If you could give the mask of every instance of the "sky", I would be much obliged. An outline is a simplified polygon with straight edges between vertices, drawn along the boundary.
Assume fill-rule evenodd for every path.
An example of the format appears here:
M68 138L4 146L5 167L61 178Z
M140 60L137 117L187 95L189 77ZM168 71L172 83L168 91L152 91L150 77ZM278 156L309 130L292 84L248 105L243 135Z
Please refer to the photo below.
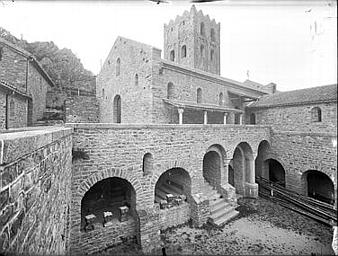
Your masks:
M283 91L299 89L329 84L337 83L337 3L331 0L307 1L280 1L276 0L264 1L227 0L210 3L195 3L196 8L221 23L221 76L242 82L248 78L261 84L276 83L278 90ZM8 30L18 38L22 37L29 42L38 41L52 41L60 48L69 48L80 58L85 68L97 75L114 42L118 35L163 49L163 25L178 15L182 15L185 10L190 10L192 3L188 1L171 1L159 4L144 0L124 1L92 1L88 0L72 1L45 1L41 0L29 1L20 1L0 0L0 26Z

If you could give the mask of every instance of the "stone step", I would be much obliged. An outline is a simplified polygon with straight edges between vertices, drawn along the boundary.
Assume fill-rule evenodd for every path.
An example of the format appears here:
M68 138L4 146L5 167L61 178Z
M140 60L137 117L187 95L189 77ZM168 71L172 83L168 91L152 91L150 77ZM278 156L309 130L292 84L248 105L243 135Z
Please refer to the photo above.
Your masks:
M163 201L164 199L156 195L155 198L155 203L160 203L162 199Z
M226 202L225 199L221 198L211 201L209 201L210 208L211 212L217 211L219 209L225 206L229 205L230 204Z
M214 222L221 218L225 215L234 210L234 208L230 205L229 204L220 208L215 211L211 212L211 218L212 218Z
M232 219L236 217L239 213L238 211L234 210L227 213L227 214L216 220L214 222L215 225L220 226L228 222Z
M162 200L166 200L166 195L169 194L165 192L160 189L156 189L155 195L162 199Z

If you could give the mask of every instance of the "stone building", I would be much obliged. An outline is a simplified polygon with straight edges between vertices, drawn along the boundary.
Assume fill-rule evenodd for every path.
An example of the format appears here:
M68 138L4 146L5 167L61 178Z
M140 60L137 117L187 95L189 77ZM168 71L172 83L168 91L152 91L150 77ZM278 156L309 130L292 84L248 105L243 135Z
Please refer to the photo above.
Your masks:
M33 125L37 120L42 118L46 105L46 93L49 86L54 86L52 81L32 54L5 40L0 37L0 102L1 106L0 117L0 130L3 129L24 127Z
M200 227L208 221L220 227L239 213L235 210L238 197L258 197L256 177L261 176L297 192L310 196L336 206L337 202L337 125L337 86L333 85L288 92L277 92L275 84L262 85L249 80L242 83L220 76L220 25L193 7L164 27L164 59L161 59L161 50L121 37L117 38L97 78L97 94L100 112L100 123L73 123L63 127L0 135L0 248L6 251L47 254L52 252L57 253L85 254L99 252L109 247L129 240L139 244L144 252L159 252L161 231L191 221L193 226ZM69 115L74 117L73 108L84 115L88 112L88 120L96 120L95 111L89 108L90 102L81 108L82 101L70 103ZM84 121L86 118L74 118L75 122Z

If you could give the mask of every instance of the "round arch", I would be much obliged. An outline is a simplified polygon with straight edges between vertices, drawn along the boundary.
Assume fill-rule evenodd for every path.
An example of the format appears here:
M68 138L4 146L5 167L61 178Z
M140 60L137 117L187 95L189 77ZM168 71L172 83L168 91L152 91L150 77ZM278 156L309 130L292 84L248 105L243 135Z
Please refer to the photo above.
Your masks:
M274 182L284 187L286 186L286 180L285 178L286 174L284 166L277 160L272 158L269 158L264 161L265 164L268 168L268 179L272 182Z
M269 178L268 167L265 161L267 158L271 153L271 148L270 144L267 140L263 140L259 143L257 151L257 156L255 160L255 176L258 177L262 177L267 179Z
M330 204L334 204L334 194L335 192L334 187L334 183L330 177L326 174L323 172L316 170L307 170L307 171L303 173L301 178L303 187L303 191L305 195L313 198Z
M113 103L113 122L116 123L121 123L121 97L120 95L116 95L114 98Z
M224 172L224 159L226 159L226 152L224 148L220 145L218 144L214 144L209 147L206 151L203 157L203 167L202 165L203 175L204 179L211 185L214 187L218 188L222 183L222 179L226 178L221 176Z
M169 169L162 173L157 180L155 185L154 192L154 203L161 203L162 200L166 200L167 194L171 194L176 197L183 195L187 198L189 198L191 194L191 178L189 174L185 169L176 167Z
M253 152L253 151L250 145L246 142L240 142L235 148L233 155L233 167L234 187L236 188L236 192L240 194L244 194L244 184L247 183L252 183L251 177L253 176L254 177L253 161L254 161Z

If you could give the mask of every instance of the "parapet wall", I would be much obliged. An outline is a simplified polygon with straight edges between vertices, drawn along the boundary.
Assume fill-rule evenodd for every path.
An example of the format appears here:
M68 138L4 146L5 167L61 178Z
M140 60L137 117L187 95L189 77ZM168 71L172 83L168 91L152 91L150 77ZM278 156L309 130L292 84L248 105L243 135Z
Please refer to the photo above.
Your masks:
M44 130L19 131L0 135L0 252L11 252L15 254L23 253L28 254L63 254L67 252L69 237L70 190L72 151L71 128L44 128Z

